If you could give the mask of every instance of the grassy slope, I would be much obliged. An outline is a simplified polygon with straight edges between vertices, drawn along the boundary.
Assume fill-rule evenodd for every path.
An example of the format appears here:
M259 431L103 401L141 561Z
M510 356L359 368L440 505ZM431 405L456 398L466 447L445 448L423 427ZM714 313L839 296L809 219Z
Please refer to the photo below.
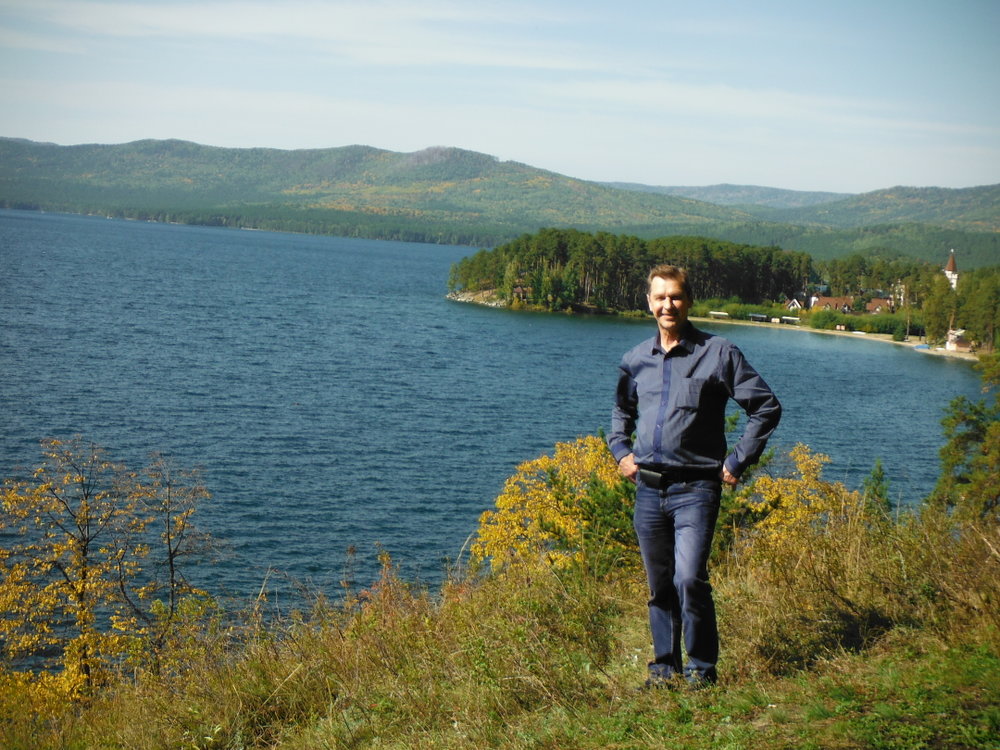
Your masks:
M553 750L619 748L658 750L668 747L764 750L783 748L995 748L1000 725L1000 660L995 652L981 645L950 645L922 630L897 630L866 651L831 653L806 669L783 675L734 678L724 656L723 682L711 689L639 691L648 647L641 585L581 589L564 580L539 575L532 579L446 592L444 604L407 593L397 582L368 592L352 622L328 612L305 625L286 620L280 636L272 629L234 653L193 663L182 678L108 692L82 712L65 705L46 721L34 721L20 712L0 724L0 738L6 748L164 747L347 748L549 748ZM601 638L578 627L588 620L596 630L613 630L613 650L606 659L595 653ZM0 709L16 710L9 700Z
M602 561L602 544L590 548L600 569L525 565L490 577L455 576L433 595L398 580L388 559L379 582L336 605L320 603L302 616L283 612L272 620L254 609L237 628L199 632L168 660L165 675L128 674L84 704L35 695L45 712L35 715L23 692L0 681L0 745L6 748L175 747L218 748L377 748L631 749L926 748L995 750L1000 733L1000 620L993 605L1000 585L999 529L994 523L962 528L937 514L894 520L838 485L804 476L782 490L830 508L829 526L801 518L793 502L784 521L761 534L745 535L712 568L723 646L718 687L638 692L649 653L644 584L636 552Z

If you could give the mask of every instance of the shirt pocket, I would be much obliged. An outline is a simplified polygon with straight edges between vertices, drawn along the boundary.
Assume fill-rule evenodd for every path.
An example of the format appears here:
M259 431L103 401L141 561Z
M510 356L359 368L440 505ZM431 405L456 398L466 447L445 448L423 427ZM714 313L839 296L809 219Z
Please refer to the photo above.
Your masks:
M674 404L677 409L684 410L697 410L700 406L702 395L706 390L708 383L707 379L695 378L684 378L677 382L676 392Z

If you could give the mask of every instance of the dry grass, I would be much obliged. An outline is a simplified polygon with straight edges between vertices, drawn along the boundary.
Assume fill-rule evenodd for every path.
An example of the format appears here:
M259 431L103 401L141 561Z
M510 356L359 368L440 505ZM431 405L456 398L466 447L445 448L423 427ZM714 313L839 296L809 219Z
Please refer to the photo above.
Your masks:
M636 693L648 654L643 582L631 566L598 575L585 563L562 568L509 564L500 573L455 575L436 593L400 581L387 557L378 583L338 603L316 602L308 612L271 623L253 614L237 629L206 632L180 671L169 675L124 676L88 703L70 704L36 686L0 681L0 745L6 748L278 748L519 748L801 747L989 747L1000 726L996 707L1000 645L1000 527L961 524L937 513L891 518L873 504L816 476L797 475L771 506L814 499L823 512L789 515L784 525L757 524L742 530L713 572L724 642L721 686L699 693Z

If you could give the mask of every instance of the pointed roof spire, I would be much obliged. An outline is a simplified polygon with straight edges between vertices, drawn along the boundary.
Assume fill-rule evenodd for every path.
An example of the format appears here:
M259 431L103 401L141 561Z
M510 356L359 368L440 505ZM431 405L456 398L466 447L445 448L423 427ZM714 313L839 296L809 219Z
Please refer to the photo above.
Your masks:
M957 273L957 268L955 260L954 249L951 249L949 258L946 266L944 270L951 273Z

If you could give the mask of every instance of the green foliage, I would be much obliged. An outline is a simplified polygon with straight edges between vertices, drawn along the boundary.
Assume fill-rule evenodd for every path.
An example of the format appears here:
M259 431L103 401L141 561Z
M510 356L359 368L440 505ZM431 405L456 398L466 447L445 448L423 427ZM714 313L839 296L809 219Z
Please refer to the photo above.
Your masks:
M850 194L813 191L801 191L757 186L722 184L698 187L694 186L673 187L667 186L654 186L632 183L613 183L603 183L616 188L677 196L720 205L736 206L750 213L765 213L772 208L794 208L827 204L848 197Z
M874 256L854 253L846 257L817 262L817 269L829 285L833 296L860 296L878 290L883 294L893 293L901 285L907 288L908 296L920 300L926 293L926 288L932 279L941 273L941 257L929 262L916 260L912 258Z
M941 449L942 472L931 498L935 506L952 509L961 519L990 519L995 523L1000 521L1000 352L980 358L984 392L992 395L992 400L985 399L975 402L961 396L952 401L947 415L942 422L947 443Z
M966 329L967 338L980 344L985 352L1000 350L1000 267L993 268L981 269L960 275L957 292L957 319L960 326Z
M908 336L920 336L924 334L922 314L906 314L902 313L851 315L832 310L819 309L802 314L808 327L818 330L831 330L862 331L866 333L890 335L895 341L902 341Z
M798 253L788 253L774 247L752 247L694 237L659 238L648 242L636 237L550 228L463 259L452 266L449 285L471 291L493 289L510 299L514 287L521 289L528 302L550 308L557 307L556 301L583 309L630 311L646 309L646 275L650 266L667 262L686 267L691 274L695 298L732 297L747 301L783 300L801 288L810 273L810 258Z
M808 315L808 323L810 327L819 330L834 330L841 325L845 326L846 330L853 330L853 325L856 319L852 316L831 310L816 310Z
M579 563L590 575L601 577L626 569L634 569L638 561L638 549L632 523L632 514L622 510L633 508L635 500L635 484L622 478L610 485L594 477L590 480L576 504L583 522L579 540L560 536L556 543L565 549L580 548Z
M934 343L942 343L946 338L947 332L954 326L957 307L957 298L947 279L942 276L935 279L930 292L923 306L923 311L928 341Z
M663 227L638 227L626 226L616 231L630 231L642 237L654 237L669 234L688 235L697 234L736 243L764 246L775 246L808 254L817 261L833 259L856 254L875 257L904 256L927 263L940 264L942 255L951 247L962 248L962 268L971 269L996 265L1000 254L1000 233L951 229L922 224L905 224L883 225L853 229L836 229L820 226L800 226L762 222L728 223L712 222L699 224L680 224Z
M884 512L889 512L891 508L890 491L890 483L880 458L875 461L872 471L863 483L863 495L866 501Z
M797 208L760 210L749 208L752 213L766 219L796 225L821 225L842 229L918 223L922 224L987 232L1000 231L996 207L1000 202L1000 184L962 189L896 187Z

